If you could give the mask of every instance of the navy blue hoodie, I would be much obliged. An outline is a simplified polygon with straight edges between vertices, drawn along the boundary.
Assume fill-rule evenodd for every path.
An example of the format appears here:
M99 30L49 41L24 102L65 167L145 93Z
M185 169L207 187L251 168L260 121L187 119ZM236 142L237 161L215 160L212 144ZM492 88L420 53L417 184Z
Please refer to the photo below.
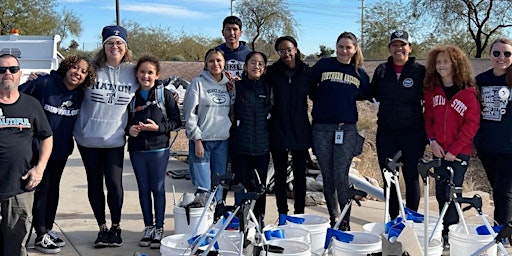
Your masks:
M225 62L225 70L231 73L232 76L237 76L241 78L242 76L246 56L251 52L251 50L244 41L240 41L238 49L231 49L224 43L216 47L220 49L224 52Z
M50 75L44 76L40 76L35 80L29 81L24 84L19 86L19 91L34 97L41 103L49 123L53 132L53 149L50 158L52 160L66 160L73 150L74 144L72 134L73 130L83 99L83 87L78 87L72 90L68 89L63 82L63 77L56 71L51 71Z

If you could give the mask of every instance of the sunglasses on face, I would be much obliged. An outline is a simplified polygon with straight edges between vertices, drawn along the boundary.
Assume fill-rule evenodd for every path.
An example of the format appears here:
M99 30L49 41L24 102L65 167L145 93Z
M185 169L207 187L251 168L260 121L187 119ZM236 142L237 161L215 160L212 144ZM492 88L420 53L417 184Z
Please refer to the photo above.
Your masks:
M503 52L503 56L506 58L510 58L512 54L512 52L508 51L504 51L506 52ZM498 51L494 51L493 50L492 55L497 58L498 56L499 58L502 52Z
M0 74L4 74L9 70L11 74L15 74L16 73L20 70L19 66L12 66L8 67L0 67Z

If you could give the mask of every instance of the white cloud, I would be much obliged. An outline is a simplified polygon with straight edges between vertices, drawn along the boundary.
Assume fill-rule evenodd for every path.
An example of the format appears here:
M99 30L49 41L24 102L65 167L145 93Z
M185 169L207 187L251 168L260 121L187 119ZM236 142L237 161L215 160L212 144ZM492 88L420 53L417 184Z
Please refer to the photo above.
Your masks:
M158 14L167 16L178 17L193 18L204 17L204 14L202 12L194 11L188 9L184 7L175 5L160 4L152 3L139 3L133 4L128 4L120 5L121 10L126 11L140 12Z

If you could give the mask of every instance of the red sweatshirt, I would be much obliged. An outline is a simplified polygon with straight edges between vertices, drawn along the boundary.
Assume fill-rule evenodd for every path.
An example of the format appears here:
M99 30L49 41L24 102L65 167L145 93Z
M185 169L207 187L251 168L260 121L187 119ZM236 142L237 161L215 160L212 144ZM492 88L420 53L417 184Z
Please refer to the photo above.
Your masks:
M456 156L459 154L470 154L472 149L473 139L479 127L480 117L480 104L478 100L477 93L475 88L467 88L459 91L448 101L442 87L440 86L435 86L426 90L424 94L425 106L424 116L425 122L426 133L429 139L435 139L442 147L446 151Z

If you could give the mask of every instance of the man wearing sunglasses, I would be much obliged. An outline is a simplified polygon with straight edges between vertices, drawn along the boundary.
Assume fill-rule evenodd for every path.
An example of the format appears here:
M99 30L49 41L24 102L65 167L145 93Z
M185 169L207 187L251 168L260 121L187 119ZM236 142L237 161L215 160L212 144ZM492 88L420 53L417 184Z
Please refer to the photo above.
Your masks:
M52 131L40 103L33 97L19 93L18 89L21 73L18 60L15 56L3 53L0 57L0 197L2 224L0 228L0 255L27 255L26 245L30 227L30 222L34 197L34 189L42 179L43 173L52 150L53 140ZM35 139L40 142L39 160L35 166L30 165L33 157L32 144Z

